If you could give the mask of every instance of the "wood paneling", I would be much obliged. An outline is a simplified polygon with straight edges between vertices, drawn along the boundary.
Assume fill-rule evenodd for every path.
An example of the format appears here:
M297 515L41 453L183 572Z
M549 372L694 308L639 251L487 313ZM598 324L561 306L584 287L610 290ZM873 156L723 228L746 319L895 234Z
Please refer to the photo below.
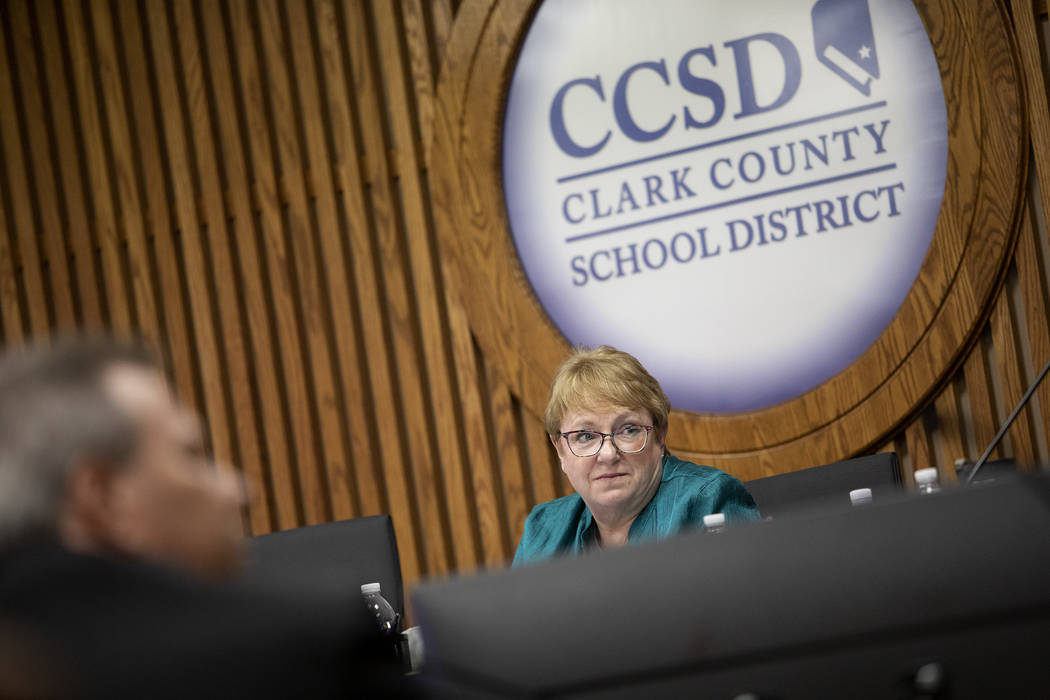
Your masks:
M551 368L560 361L565 344L543 342L536 332L555 333L514 265L501 281L457 262L465 248L508 239L498 197L499 163L476 155L494 150L508 62L536 4L528 1L376 0L153 1L8 0L0 8L0 343L11 348L77 327L140 333L162 347L176 391L203 413L216 457L237 464L256 487L245 511L245 532L257 533L382 512L392 513L406 581L507 563L532 505L570 492L539 417ZM956 2L923 2L927 24L998 28L975 33L972 61L965 47L937 41L946 87L960 99L952 122L958 149L981 148L981 171L954 170L941 234L921 279L923 288L895 322L902 329L823 395L742 424L765 442L744 446L740 425L676 417L671 441L676 453L708 459L745 477L787 471L863 452L897 449L909 469L935 465L951 483L955 458L975 460L1050 354L1050 245L1045 221L1050 205L1050 120L1047 97L1045 4ZM994 455L1034 464L1050 457L1050 390L1046 384ZM498 335L533 348L529 361L503 351ZM827 429L827 407L848 418L843 429ZM467 103L494 106L492 114L449 110ZM880 395L877 411L857 402L873 392ZM470 72L478 54L502 57ZM810 437L801 448L781 448L800 434ZM1010 90L1012 71L1020 76L1024 92ZM451 143L469 144L450 161ZM918 331L941 322L940 336ZM452 242L443 227L462 224ZM1003 260L989 272L988 254ZM989 119L1008 125L993 134ZM730 454L747 446L746 460Z

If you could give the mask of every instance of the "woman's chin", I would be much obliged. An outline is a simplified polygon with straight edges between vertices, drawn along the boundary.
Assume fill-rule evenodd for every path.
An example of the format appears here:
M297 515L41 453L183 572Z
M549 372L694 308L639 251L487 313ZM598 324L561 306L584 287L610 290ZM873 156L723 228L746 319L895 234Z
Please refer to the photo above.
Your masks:
M620 478L601 483L591 490L589 501L594 505L602 507L611 507L619 505L629 499L632 493L628 479Z

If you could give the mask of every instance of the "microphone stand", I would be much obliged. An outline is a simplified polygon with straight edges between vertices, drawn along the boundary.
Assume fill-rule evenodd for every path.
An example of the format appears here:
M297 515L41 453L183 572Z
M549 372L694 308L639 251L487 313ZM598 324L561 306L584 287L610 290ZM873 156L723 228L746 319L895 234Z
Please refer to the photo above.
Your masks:
M1050 370L1050 361L1048 361L1034 381L1030 386L1018 404L999 430L998 432L974 466L966 480L966 484L972 483L977 473L986 462L990 454L1004 436L1007 430L1034 393L1035 390Z

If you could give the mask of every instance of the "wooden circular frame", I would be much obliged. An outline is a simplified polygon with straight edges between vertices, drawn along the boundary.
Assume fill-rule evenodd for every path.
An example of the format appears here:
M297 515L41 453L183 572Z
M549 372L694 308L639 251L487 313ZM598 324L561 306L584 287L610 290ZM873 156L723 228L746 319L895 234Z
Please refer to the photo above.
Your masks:
M1016 241L1027 161L1027 136L1019 57L1002 2L975 3L964 0L915 0L940 67L948 117L948 171L940 214L928 253L904 303L885 331L851 366L805 394L772 407L741 414L715 415L674 410L667 441L674 452L727 469L744 480L837 460L874 448L910 419L939 391L969 350L1002 283ZM434 137L428 156L436 221L448 282L461 299L482 350L531 413L543 414L550 379L570 346L547 316L526 279L509 231L501 183L502 117L515 60L540 0L469 0L460 7L448 44L438 89Z

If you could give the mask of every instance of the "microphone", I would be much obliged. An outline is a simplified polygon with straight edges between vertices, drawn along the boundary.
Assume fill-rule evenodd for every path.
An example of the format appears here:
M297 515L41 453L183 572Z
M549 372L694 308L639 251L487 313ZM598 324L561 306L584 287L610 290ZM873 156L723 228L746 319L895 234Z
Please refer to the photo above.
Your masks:
M1027 390L1016 407L1006 420L973 468L966 480L966 484L972 483L977 473L985 463L993 449L995 448L1004 436L1007 430L1034 393L1035 390L1050 370L1050 360L1041 371Z

